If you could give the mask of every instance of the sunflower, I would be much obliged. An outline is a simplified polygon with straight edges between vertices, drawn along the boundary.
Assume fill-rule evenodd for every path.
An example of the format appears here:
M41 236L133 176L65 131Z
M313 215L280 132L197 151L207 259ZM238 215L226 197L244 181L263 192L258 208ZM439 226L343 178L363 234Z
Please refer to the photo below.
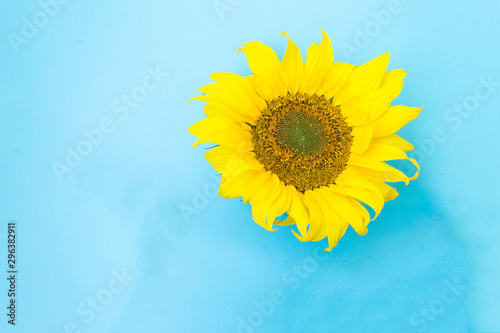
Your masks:
M408 182L418 177L418 171L411 177L384 162L392 160L409 160L419 169L418 163L404 152L414 149L412 145L394 133L419 115L421 107L391 106L391 101L401 93L406 72L401 69L386 71L390 54L384 54L360 66L334 61L333 49L328 35L324 31L321 43L310 45L305 63L298 48L287 35L288 45L282 61L271 48L257 41L242 44L241 50L246 56L253 75L241 76L231 73L214 73L209 77L216 82L201 87L202 95L192 99L208 103L204 107L206 118L192 125L189 132L200 139L192 146L209 142L217 145L204 155L221 176L219 195L227 199L242 197L244 202L252 205L253 220L264 228L274 232L274 226L295 225L294 235L301 241L319 241L328 237L328 252L336 245L349 225L360 235L366 235L368 223L378 216L385 202L398 196L398 192L386 182ZM288 216L283 220L276 220L282 216Z

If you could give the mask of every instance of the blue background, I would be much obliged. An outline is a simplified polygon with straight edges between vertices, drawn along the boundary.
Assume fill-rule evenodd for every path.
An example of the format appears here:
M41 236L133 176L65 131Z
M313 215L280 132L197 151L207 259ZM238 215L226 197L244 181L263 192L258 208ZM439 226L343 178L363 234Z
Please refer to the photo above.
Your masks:
M500 113L499 2L495 0L477 2L435 1L267 1L261 0L101 2L69 1L54 8L43 1L2 2L0 30L0 125L1 169L0 254L2 271L6 271L6 222L16 219L18 236L17 326L6 324L7 280L0 283L1 332L284 332L500 332L500 246L498 170ZM412 155L421 162L421 176L407 187L398 185L401 197L387 204L379 218L369 225L369 233L361 238L351 228L329 256L321 252L327 243L300 243L286 226L271 234L252 221L251 208L237 199L226 200L214 195L216 174L203 157L205 147L189 148L195 140L187 131L188 126L204 117L201 102L186 103L215 71L250 75L244 54L235 54L241 43L258 40L272 46L282 58L287 40L279 34L286 30L305 55L310 44L321 40L320 29L326 30L333 42L336 60L361 64L382 53L391 52L390 68L404 68L408 73L404 90L394 103L424 107L422 115L400 132L418 147ZM122 94L141 93L144 80L153 85L148 69L166 73L134 108L121 103ZM54 171L79 145L87 154L62 173ZM105 122L108 133L95 136L96 145L86 146L85 130L91 133ZM483 80L498 82L490 86L484 85ZM471 110L459 113L454 106ZM43 7L53 15L42 14Z

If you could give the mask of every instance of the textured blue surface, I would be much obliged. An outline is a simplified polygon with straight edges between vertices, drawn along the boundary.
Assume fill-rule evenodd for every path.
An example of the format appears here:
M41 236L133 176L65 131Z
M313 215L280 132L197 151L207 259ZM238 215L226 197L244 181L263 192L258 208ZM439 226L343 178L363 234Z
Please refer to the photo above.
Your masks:
M500 112L499 1L491 0L479 2L433 1L267 1L261 0L98 2L69 1L57 6L46 6L47 0L3 4L0 25L0 133L1 139L0 258L5 258L7 220L17 220L19 267L16 328L7 325L6 310L0 311L1 332L95 332L106 333L167 332L500 332L500 245L498 171ZM258 40L272 46L282 57L287 39L278 35L285 30L305 54L309 44L321 41L320 28L326 31L332 39L337 60L361 64L382 53L391 52L390 68L404 68L408 73L404 90L395 103L425 107L420 117L401 132L404 137L416 144L417 151L411 154L421 162L421 177L407 187L399 186L400 198L387 204L379 218L370 224L368 234L362 238L350 229L330 255L321 252L326 243L300 243L286 227L271 234L252 222L250 207L237 200L226 200L213 195L217 176L203 156L204 148L188 149L195 140L187 131L188 126L203 117L202 102L186 103L214 72L250 73L243 54L235 54L241 42ZM7 306L7 282L2 278L0 307ZM181 214L182 207L194 213L187 218ZM6 271L6 259L0 259L1 272ZM139 102L124 102L132 93ZM87 156L74 156L78 150Z

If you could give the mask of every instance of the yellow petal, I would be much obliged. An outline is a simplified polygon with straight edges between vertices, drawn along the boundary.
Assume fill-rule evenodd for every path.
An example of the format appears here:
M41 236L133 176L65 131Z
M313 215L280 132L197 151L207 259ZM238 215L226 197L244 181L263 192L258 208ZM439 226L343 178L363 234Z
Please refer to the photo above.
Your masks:
M341 211L346 208L343 206L337 206L341 201L331 196L327 188L323 187L322 188L313 190L316 192L316 202L324 217L323 228L324 232L318 235L317 240L322 240L325 236L328 237L329 249L333 248L338 242L345 232L347 222L342 218L341 212L350 218L352 211L346 212Z
M362 65L355 68L352 72L344 88L335 96L334 101L335 105L343 105L348 101L355 97L363 97L375 90L379 88L389 61L389 54L386 53Z
M193 144L193 147L199 144L209 142L221 145L225 145L234 147L238 147L242 142L251 140L251 133L231 119L226 117L212 117L203 119L189 127L189 131L192 135L201 138Z
M402 90L404 81L400 81L400 82L393 85L389 85L375 91L367 95L363 103L365 107L369 109L369 115L370 119L377 119L381 115L387 111L392 101L399 95Z
M396 134L391 134L386 136L374 138L372 139L372 143L377 144L383 144L396 146L404 151L409 151L414 149L413 145Z
M306 61L304 65L304 78L299 92L310 94L316 94L327 78L330 73L333 66L334 57L331 42L327 34L323 31L321 31L324 36L320 45L316 43L312 44L308 50Z
M418 170L412 177L406 176L403 172L391 166L384 162L377 162L379 161L371 162L355 162L349 161L348 164L351 167L363 173L367 179L386 182L405 182L406 185L408 185L409 181L417 178L419 174Z
M351 153L356 154L360 154L366 151L370 146L372 138L372 129L370 125L364 125L360 126L354 126L351 133L353 138L353 143L351 149Z
M233 174L237 173L237 171L243 167L245 169L250 167L259 170L263 170L262 164L257 161L253 152L249 150L237 149L233 147L225 146L217 146L208 151L205 155L205 157L209 163L213 166L216 171L222 174L224 173Z
M307 227L309 224L309 213L307 208L304 203L303 194L297 191L295 187L291 185L287 185L286 188L290 195L291 199L290 207L288 211L289 216L294 220L301 235L306 235L307 231Z
M225 73L219 72L211 75L210 78L214 80L219 83L227 85L239 90L239 92L249 96L257 108L257 109L261 111L267 108L267 105L264 99L261 98L254 90L248 79L248 77L244 77L233 73Z
M380 87L382 88L386 86L391 86L398 83L404 79L404 78L407 74L407 72L402 69L395 69L385 73L382 79Z
M269 197L263 200L256 204L252 205L252 217L255 222L265 229L272 231L277 230L269 227L267 214L270 207L279 194L273 192ZM273 220L274 222L274 217Z
M220 196L228 199L241 197L247 194L249 184L251 184L257 176L258 176L263 172L253 169L246 169L240 173L226 178L224 182L221 185L218 192Z
M390 106L382 115L371 122L374 137L379 137L384 136L395 133L410 121L416 118L421 112L422 108L414 107L409 107L401 105L396 106Z
M255 77L260 81L259 85L266 84L264 85L271 87L269 88L275 90L280 94L286 94L286 90L285 86L281 80L280 75L281 62L273 49L262 43L257 41L253 41L249 43L243 43L244 47L239 49L238 52L241 50L245 53L250 69L256 76L250 76L252 85L255 89Z
M357 170L350 168L345 170L337 177L335 185L329 185L330 190L339 194L347 195L356 199L370 206L375 210L375 219L383 208L384 200L382 193L380 191L373 183L366 179L365 175Z
M321 222L318 225L319 228L315 230L310 232L311 238L310 240L314 242L320 241L327 237L328 237L328 223L329 221L325 212L326 210L322 203L321 199L324 195L325 194L320 194L318 193L318 189L315 189L316 193L314 196L315 204L316 205L320 215L322 218ZM340 216L339 219L340 221Z
M280 181L276 175L269 171L262 173L256 177L252 183L248 187L246 193L243 197L244 204L249 202L252 206L253 205L260 201L265 199L276 193L276 191L279 185Z
M200 90L217 100L227 105L242 115L254 120L260 117L262 108L262 104L257 105L247 91L233 84L219 83L213 83L204 86L199 89Z
M255 74L248 76L250 84L251 82L252 87L260 97L269 102L276 99L280 96L286 95L286 89L284 85L285 84L281 84L281 88L279 89L276 84L275 80L271 80L264 75Z
M341 106L342 113L346 115L347 119L345 120L352 126L358 126L367 123L368 120L375 119L387 111L390 106L390 104L401 92L403 85L403 80L398 83L381 88L361 97L354 95L344 102L342 102L343 96L343 92L340 93L339 97L334 97L333 104Z
M303 79L303 66L304 68L302 57L299 49L296 44L292 42L286 32L282 32L288 39L288 44L283 60L281 64L281 76L284 83L290 93L294 94L298 91Z
M207 117L227 117L232 119L236 122L243 123L249 123L253 125L255 122L254 118L243 114L233 107L217 99L207 95L200 96L196 96L189 101L198 100L208 103L203 109Z
M275 224L279 226L286 226L295 225L296 223L294 219L290 216L288 216L285 220L281 221L279 220L275 220L274 223Z
M379 214L383 207L384 201L380 191L375 192L369 189L364 189L357 187L344 186L336 185L329 185L331 192L341 195L348 196L366 204L373 208L376 214L375 217Z
M333 99L332 104L336 106L340 106L342 115L346 117L346 122L349 126L353 127L357 126L361 126L369 124L369 108L363 107L363 99L360 97L353 96L349 99L341 104L337 99L340 95L336 95Z
M377 144L373 143L375 144L371 144L367 150L361 154L351 154L349 161L369 162L374 161L385 161L398 159L402 159L406 158L406 154L400 149L391 145Z
M396 160L401 159L407 160L414 164L417 169L420 170L419 164L416 160L412 158L408 158L405 152L401 149L397 147L391 145L379 144L371 144L369 148L362 154L358 155L354 154L351 155L348 162L349 165L355 165L372 168L372 164L376 165L377 162L382 161ZM406 177L405 182L407 186L409 180L412 180L418 177L418 170L413 177Z
M366 151L361 154L352 154L349 159L349 161L359 161L357 162L365 161L369 162L374 161L386 161L400 159L407 159L406 153L401 149L395 146L387 144L372 143Z
M352 94L360 96L365 95L379 88L387 68L390 59L389 53L385 53L360 66L355 69L351 75L350 80L350 89Z
M383 182L375 181L373 182L372 182L380 191L383 195L385 203L386 202L395 199L399 194L396 189Z
M361 215L362 221L363 222L358 221L358 223L363 223L364 226L365 224L365 227L370 223L371 219L370 214L366 208L358 201L352 198L349 198L349 199L357 209L359 214ZM356 231L358 234L362 235L364 234L361 234L357 231ZM354 230L355 229L353 225L353 228ZM351 226L352 226L352 225L350 222ZM366 231L367 233L367 228Z
M333 226L328 226L328 242L329 246L323 251L330 251L337 245L339 240L342 238L346 231L348 226L348 224L344 222L339 229L337 229Z
M328 236L328 242L329 246L323 251L329 251L335 247L342 236L345 234L348 224L346 221L344 221L335 208L331 204L330 197L324 193L325 188L319 188L324 191L319 191L315 190L317 196L314 198L323 219L320 232L317 232L315 237L310 240L316 241L320 240Z
M340 228L343 221L351 225L356 232L361 235L365 235L367 231L366 225L369 223L370 219L368 212L360 209L354 202L351 198L344 196L338 194L333 192L327 187L324 192L328 197L325 203L326 209L333 211L341 218L338 225L334 226L338 229ZM330 222L327 217L328 224ZM327 216L327 213L324 214Z
M276 218L282 215L289 210L292 199L291 195L285 187L286 187L284 183L280 181L279 188L280 193L276 199L270 207L267 214L268 220L267 218L268 227L272 229Z
M336 95L341 89L343 89L347 82L349 77L356 66L351 64L340 62L334 62L332 69L328 75L323 85L318 91L319 95L323 94L326 99L330 99Z
M260 42L256 41L253 41L249 43L243 43L244 47L240 48L238 51L239 53L240 50L244 52L247 58L248 63L251 70L254 74L259 74L266 75L270 73L277 75L279 75L280 61L274 50L270 47Z
M326 231L325 218L323 212L319 206L319 200L317 197L318 189L313 190L306 190L303 197L303 201L309 212L310 219L309 222L309 226L306 235L300 240L305 241L314 240L312 241L323 239L326 235Z
M275 218L285 213L289 206L290 202L290 197L288 193L285 189L283 182L280 182L277 188L273 192L270 196L258 202L252 204L252 214L254 221L266 229L274 232L273 226L273 222L275 221Z

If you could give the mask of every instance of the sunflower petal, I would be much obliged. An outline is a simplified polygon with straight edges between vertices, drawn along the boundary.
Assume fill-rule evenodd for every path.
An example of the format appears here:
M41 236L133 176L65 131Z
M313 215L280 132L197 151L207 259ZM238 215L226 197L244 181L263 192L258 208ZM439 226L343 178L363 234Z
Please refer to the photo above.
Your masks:
M243 43L244 46L238 50L238 53L241 49L245 54L250 68L253 73L258 74L266 75L270 73L277 75L279 74L280 63L281 63L277 55L274 50L270 47L260 42L256 41L253 41L249 43Z
M290 216L288 216L285 220L279 221L281 220L275 220L274 223L275 224L279 226L286 226L295 225L296 223L294 219Z
M345 169L338 177L335 185L330 185L329 187L333 192L344 195L347 195L356 199L372 207L375 212L375 219L383 208L384 202L383 196L379 189L371 182L365 178L364 174L354 169Z
M219 83L231 86L248 96L253 102L259 111L264 110L267 106L266 102L256 93L247 77L245 77L232 73L227 73L219 72L211 75L210 78ZM241 101L238 108L241 109Z
M412 144L405 140L403 138L396 134L391 134L386 136L374 138L372 139L372 143L377 144L379 144L392 145L401 149L404 151L410 151L414 149L414 147Z
M386 53L362 65L355 68L350 75L344 88L334 97L334 105L343 105L354 98L360 98L366 96L380 87L383 77L389 61L389 54Z
M283 33L288 39L288 44L283 60L281 64L281 76L284 83L290 93L293 94L297 92L302 82L303 76L303 71L304 67L302 57L299 49L295 43L294 44L285 31Z
M307 208L303 200L303 195L299 192L296 189L293 185L287 185L286 188L290 195L291 199L290 207L288 211L289 216L293 219L301 235L306 235L307 231L307 227L309 224L309 213Z
M214 83L203 86L199 89L213 98L222 102L235 110L242 115L255 121L261 114L262 104L256 104L247 91L233 84L221 83Z
M409 181L417 178L419 174L417 170L414 175L415 176L410 177L406 176L403 172L391 166L384 162L379 161L371 162L362 162L358 165L351 161L347 163L354 167L353 169L357 170L363 173L368 179L386 182L403 182L408 186Z
M323 251L330 251L337 245L339 240L342 238L345 233L347 229L348 225L346 222L343 222L340 227L341 228L335 228L335 226L333 225L329 225L327 226L328 230L327 229L328 237L328 244L329 246Z
M284 183L279 181L278 188L274 190L272 194L268 197L258 202L252 204L252 214L253 218L258 224L262 226L266 229L272 231L277 230L273 228L273 223L275 220L275 218L285 213L290 203L290 196L285 189Z
M275 193L279 185L279 180L277 176L271 172L267 171L262 173L255 178L252 183L248 186L243 198L244 203L248 203L253 204L265 199Z
M252 85L255 89L255 78L256 76L260 86L263 84L274 90L279 94L286 94L286 89L280 78L280 74L281 62L272 48L258 41L253 41L249 43L243 43L244 47L240 48L238 52L241 50L245 53L250 69L255 75L252 80Z
M401 91L403 86L403 80L399 83L378 89L367 95L362 97L356 96L352 96L344 102L342 102L343 96L343 92L341 92L338 98L334 97L333 104L341 106L342 112L347 117L346 121L352 126L357 126L365 124L370 120L375 119L387 111L393 99L397 97Z
M303 236L303 241L315 240L319 240L326 237L325 218L323 213L319 206L319 201L317 197L318 190L307 190L304 194L304 203L308 210L310 218L309 222L309 226L306 235Z
M328 75L323 85L318 92L319 95L323 94L326 99L330 99L336 95L346 84L352 72L357 66L351 64L340 62L334 62L332 69Z
M225 181L223 181L220 187L218 192L221 197L228 199L241 197L245 195L248 187L261 172L257 170L253 169L246 169L238 174L227 177Z
M382 88L386 86L391 86L398 83L404 79L407 74L407 72L401 69L395 69L385 73L383 76L380 86Z
M375 119L387 111L392 101L399 95L402 90L404 82L400 80L400 82L393 85L386 86L373 92L367 96L363 103L364 107L368 108L369 112L370 119Z
M379 137L388 135L396 132L409 122L417 117L421 113L422 108L416 107L409 107L401 105L396 106L391 106L382 114L377 118L371 122L374 137Z
M358 155L351 155L348 164L350 164L367 167L370 163L374 163L382 161L399 160L407 160L411 162L420 171L419 163L413 158L408 158L405 152L401 149L395 146L383 144L371 144L369 148L362 154ZM405 183L408 184L408 181L415 179L418 175L418 170L413 177L409 177Z
M311 241L319 241L323 239L328 236L328 224L330 221L328 213L330 213L324 205L323 199L325 195L322 192L322 188L318 189L314 189L311 193L310 197L317 209L321 220L318 224L318 228L311 232ZM337 218L340 219L340 217Z
M344 221L351 225L356 232L361 235L365 235L367 232L366 226L370 220L369 213L365 222L366 214L348 197L343 196L333 192L327 187L324 192L327 197L326 203L329 209L335 212L340 218L339 224L335 227L339 230ZM327 218L328 223L330 223ZM325 216L327 215L325 212Z
M251 116L245 115L240 112L235 108L210 96L206 95L198 96L192 98L189 102L195 100L199 100L207 103L203 109L207 117L227 117L232 119L236 122L245 123L249 123L253 125L255 121Z
M364 125L360 126L356 126L352 128L353 143L351 147L351 152L355 154L361 154L367 150L370 146L371 141L373 133L372 129L370 125Z
M247 76L253 88L258 95L266 101L269 102L277 98L286 94L286 91L283 92L276 88L276 84L274 82L270 81L263 75L254 74L254 75ZM283 89L285 89L284 87L283 85Z
M387 68L390 59L389 53L385 53L362 65L356 68L351 75L350 80L351 81L349 89L351 94L359 96L365 95L379 88Z
M376 161L386 161L400 159L406 159L408 158L405 152L401 149L393 145L376 143L372 143L366 151L361 154L354 154L350 157L349 161L354 161L361 162L365 161L369 162Z
M375 182L372 182L380 191L383 195L385 203L386 202L395 199L399 194L396 189L383 182L373 181Z
M320 45L316 43L312 44L308 50L306 61L304 65L304 78L300 88L300 92L308 94L314 94L319 90L330 73L333 66L334 56L331 42L327 34L321 30L323 37L322 41Z
M339 202L334 197L329 195L328 189L323 187L314 191L316 195L316 201L319 208L322 211L324 218L323 226L324 224L323 233L316 238L311 240L320 240L328 236L329 250L336 245L345 232L347 223L339 213L346 207L339 207ZM349 211L345 216L349 215L353 211Z
M362 98L354 96L342 104L337 101L337 94L333 99L332 104L336 106L340 106L342 115L346 116L346 122L349 126L353 127L357 126L361 126L369 124L369 109L367 108L360 107L363 102Z
M284 183L280 181L279 187L280 193L278 197L270 207L268 213L268 217L267 224L268 222L268 227L272 229L274 223L276 218L282 215L289 210L292 198L290 194L286 189Z
M330 191L336 194L350 197L356 200L364 203L368 205L373 208L376 214L375 217L379 214L383 207L384 201L380 191L379 190L376 192L372 190L349 186L329 185Z
M231 174L235 174L239 170L243 168L252 168L258 170L263 170L262 165L255 158L255 154L250 151L239 150L233 147L225 146L217 146L208 151L205 155L205 157L209 163L213 166L216 171L222 174L226 173Z
M236 147L240 146L242 142L247 142L251 140L251 133L247 131L236 122L229 118L219 116L221 117L212 117L203 119L189 127L189 131L192 135L201 138L193 144L193 147L199 144L209 142L221 145Z

